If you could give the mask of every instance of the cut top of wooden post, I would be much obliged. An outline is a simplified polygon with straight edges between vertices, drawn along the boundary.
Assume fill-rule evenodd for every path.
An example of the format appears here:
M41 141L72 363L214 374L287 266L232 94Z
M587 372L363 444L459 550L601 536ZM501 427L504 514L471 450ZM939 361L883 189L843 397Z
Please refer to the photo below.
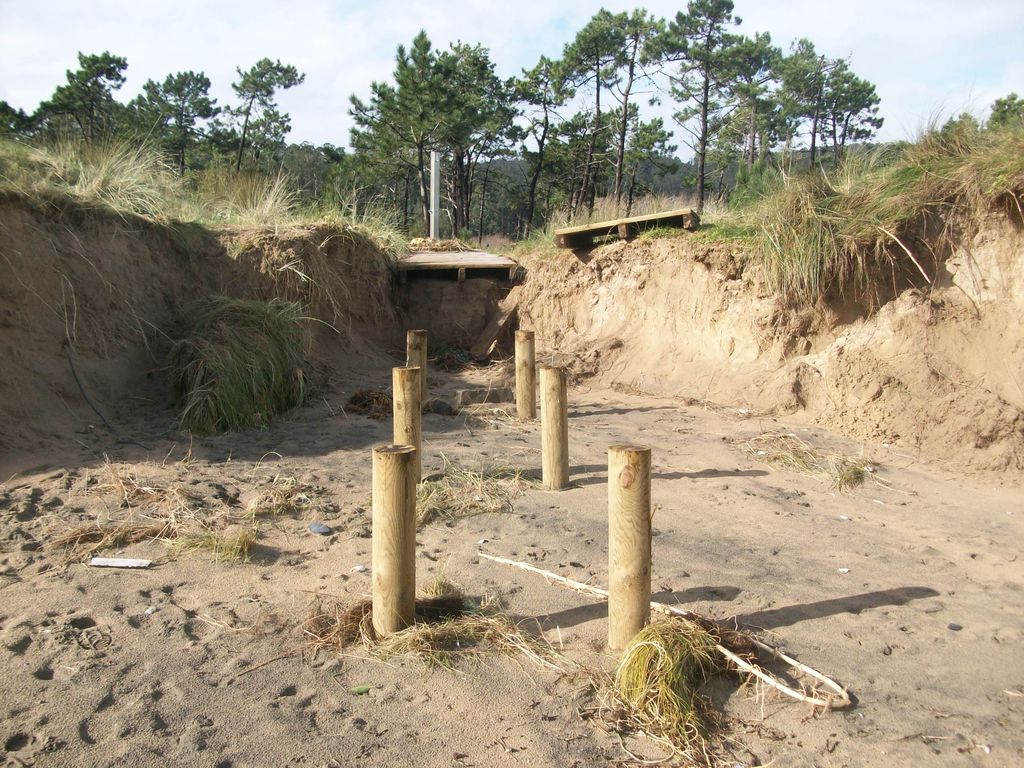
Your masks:
M615 235L623 239L630 239L639 232L657 227L671 227L694 230L699 226L700 220L699 215L691 209L686 208L659 213L642 215L559 229L555 230L556 244L564 248L588 248L596 237Z

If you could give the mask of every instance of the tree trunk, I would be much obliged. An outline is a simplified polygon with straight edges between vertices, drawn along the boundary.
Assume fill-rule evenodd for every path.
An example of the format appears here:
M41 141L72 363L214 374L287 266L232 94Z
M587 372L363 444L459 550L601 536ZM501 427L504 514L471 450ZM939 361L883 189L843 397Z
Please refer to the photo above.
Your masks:
M700 131L698 139L697 164L697 210L698 216L703 210L705 191L706 153L708 141L708 121L710 86L710 76L709 65L705 64L703 71L702 100L700 106Z
M746 165L748 174L752 171L754 165L756 137L756 102L752 100L750 106L750 116L748 128L748 136Z
M631 90L634 79L636 58L639 47L639 39L634 39L634 46L630 60L625 88L623 89L622 112L619 130L614 187L614 196L617 204L621 200L623 168L628 122L628 107Z
M424 217L424 225L429 235L430 227L430 212L429 187L425 165L425 149L424 145L421 141L417 146L418 160L418 170L420 186L421 201Z
M490 162L488 162L486 166L481 188L481 196L478 235L478 245L482 245L482 241L484 222L485 205L487 185L490 167Z
M242 133L240 140L237 158L236 161L236 173L240 171L240 167L251 113L255 97L256 96L252 96L246 110Z
M532 230L532 224L535 211L536 195L537 186L542 172L546 138L549 128L549 118L546 106L544 116L543 129L538 140L538 151L537 162L531 177L528 196L528 200L526 220L526 236L528 236Z
M595 145L601 126L600 94L601 90L600 69L600 57L595 58L595 113L592 132L588 144L587 153L577 205L588 199L588 190L591 185L591 170ZM590 200L591 211L593 204L593 198L591 195Z
M631 173L627 199L627 205L625 215L627 217L631 216L632 207L634 200L635 187L638 164L633 166Z
M404 198L402 208L403 222L402 227L404 232L408 233L409 225L409 206L411 191L410 173L408 170L403 174L404 180Z

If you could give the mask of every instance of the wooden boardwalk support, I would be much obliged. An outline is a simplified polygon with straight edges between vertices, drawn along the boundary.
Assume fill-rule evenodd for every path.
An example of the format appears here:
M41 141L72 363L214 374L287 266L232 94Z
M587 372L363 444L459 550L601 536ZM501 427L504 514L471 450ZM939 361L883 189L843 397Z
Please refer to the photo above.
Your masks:
M393 442L398 445L409 445L416 449L413 465L414 484L418 484L422 478L422 415L421 382L423 370L417 366L393 367Z
M541 410L542 464L542 485L549 490L563 490L569 486L568 423L566 375L564 369L548 366L540 366L540 385L542 400Z
M636 216L559 229L555 230L556 244L564 248L586 248L591 247L595 238L614 235L624 240L630 240L642 231L658 227L673 227L691 230L697 229L700 222L699 215L691 209L687 208L660 213Z
M415 608L415 536L416 532L415 489L412 470L415 448L405 445L389 445L373 448L372 485L372 550L371 571L372 593L372 620L374 629L379 636L387 636L413 624Z
M515 335L515 363L517 416L520 421L527 421L536 419L536 383L535 360L535 332L527 330L516 330Z
M623 650L650 619L651 569L651 448L627 445L612 445L608 449L609 576L608 603L609 625L609 646L611 650Z
M406 366L421 368L421 402L427 402L427 379L428 334L426 330L416 330L408 330L406 339L407 351Z
M470 349L470 356L475 360L482 360L488 357L507 327L516 319L519 299L522 290L521 286L515 286L509 293L498 305L498 310Z
M480 251L454 251L448 252L438 251L422 252L412 253L399 259L395 264L395 269L400 273L432 271L448 272L461 270L471 278L473 272L480 272L486 275L501 274L511 280L519 266L516 261L507 257Z

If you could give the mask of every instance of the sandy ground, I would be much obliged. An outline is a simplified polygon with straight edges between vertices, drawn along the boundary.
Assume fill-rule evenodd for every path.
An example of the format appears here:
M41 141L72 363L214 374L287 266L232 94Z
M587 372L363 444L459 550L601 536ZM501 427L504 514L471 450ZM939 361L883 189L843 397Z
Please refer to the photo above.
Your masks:
M390 439L390 423L344 413L340 407L354 387L390 380L384 367L263 430L188 442L160 436L171 416L135 422L128 431L151 449L117 443L99 430L54 445L42 468L36 457L6 455L3 467L24 470L0 486L0 704L3 765L388 766L590 766L628 762L616 738L579 719L577 708L587 703L581 682L513 658L489 654L454 671L426 669L416 660L373 661L357 652L343 658L282 656L302 645L295 629L317 594L356 599L369 593L369 539L370 447ZM424 583L441 569L472 594L496 593L509 611L580 663L610 668L614 660L605 653L606 611L602 603L476 556L480 539L486 550L601 585L607 582L606 446L622 442L648 443L654 450L653 586L660 600L764 630L766 638L849 687L857 702L851 710L816 715L806 706L726 685L720 695L732 722L733 764L794 766L1009 765L1024 762L1024 571L1018 550L1024 538L1024 494L984 476L955 476L880 445L861 445L811 427L724 407L686 406L680 401L582 389L570 392L572 489L562 492L529 491L515 501L515 514L487 515L424 528L418 539L418 579ZM103 452L153 486L184 485L209 508L240 504L278 476L312 485L313 510L269 523L248 564L216 564L203 552L172 557L160 542L131 545L124 553L158 560L146 571L100 570L67 561L46 542L77 523L121 514L116 496L87 493L87 478L103 476ZM442 455L472 467L491 461L535 469L540 465L539 425L514 423L498 414L489 422L425 415L425 466L439 470ZM734 442L784 427L816 446L875 459L882 480L839 495L825 481L760 465ZM461 385L457 377L438 376L431 386L444 394ZM312 520L325 521L336 533L324 538L306 530ZM636 740L629 743L651 757L658 751ZM373 686L365 696L350 692L357 685Z

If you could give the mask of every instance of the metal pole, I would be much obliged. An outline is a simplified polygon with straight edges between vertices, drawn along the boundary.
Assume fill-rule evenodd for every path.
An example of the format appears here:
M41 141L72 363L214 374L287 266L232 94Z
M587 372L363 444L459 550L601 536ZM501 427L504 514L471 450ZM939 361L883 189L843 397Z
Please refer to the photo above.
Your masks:
M440 217L440 159L438 151L431 151L430 160L431 176L430 199L430 238L434 240L439 239Z

